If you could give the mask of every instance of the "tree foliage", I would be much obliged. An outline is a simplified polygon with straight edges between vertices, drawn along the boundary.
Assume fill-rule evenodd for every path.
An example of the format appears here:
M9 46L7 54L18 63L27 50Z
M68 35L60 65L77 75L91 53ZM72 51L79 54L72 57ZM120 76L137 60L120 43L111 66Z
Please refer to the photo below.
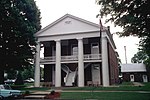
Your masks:
M40 12L37 7L34 1L35 0L0 0L0 65L1 71L8 70L12 68L16 69L20 69L27 66L32 63L33 57L34 52L35 54L35 45L36 45L34 36L32 35L36 32L41 29L40 20Z
M139 50L136 54L135 53L133 58L132 56L131 62L134 63L141 63L145 62L148 58L147 54L143 51L141 50Z
M24 80L30 78L34 78L34 67L32 66L30 66L26 68L22 71L22 75Z
M34 78L34 67L33 66L29 66L23 69L24 70L18 71L21 73L23 80L30 78ZM16 79L17 78L17 74L18 70L11 69L4 72L7 73L7 77L5 78L10 79Z
M121 36L127 36L131 35L133 36L137 36L142 39L140 41L140 47L141 45L142 49L148 56L150 58L150 27L150 0L97 0L97 3L101 5L100 15L101 17L106 16L107 16L108 20L107 18L106 22L110 21L114 22L114 24L122 27L123 28L123 32L122 32L117 33ZM146 62L150 62L150 59L147 59L148 61Z
M117 25L123 27L124 30L123 31L120 35L124 36L135 35L140 37L149 35L150 33L150 28L149 30L150 22L150 10L147 9L150 9L150 1L148 0L99 0L98 4L99 3L101 5L100 16L108 16L109 18L108 17L107 21L111 21L115 23L115 25Z

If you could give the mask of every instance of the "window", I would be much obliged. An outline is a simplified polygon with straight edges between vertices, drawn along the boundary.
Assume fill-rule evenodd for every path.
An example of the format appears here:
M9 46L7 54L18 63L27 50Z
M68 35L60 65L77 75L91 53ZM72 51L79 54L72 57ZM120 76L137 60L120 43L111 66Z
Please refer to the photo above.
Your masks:
M91 54L99 54L99 47L98 43L92 43L91 46Z
M71 49L72 51L72 55L78 55L78 46L74 44L74 46L73 44Z

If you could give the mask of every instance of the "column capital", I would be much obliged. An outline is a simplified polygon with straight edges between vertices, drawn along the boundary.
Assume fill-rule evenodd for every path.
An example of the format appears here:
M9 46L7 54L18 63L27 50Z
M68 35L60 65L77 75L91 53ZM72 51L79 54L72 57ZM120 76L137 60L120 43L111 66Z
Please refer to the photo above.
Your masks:
M36 44L40 44L41 42L40 41L36 41Z
M75 39L79 40L83 40L83 38L81 37Z
M59 39L57 39L53 41L59 42L62 40Z

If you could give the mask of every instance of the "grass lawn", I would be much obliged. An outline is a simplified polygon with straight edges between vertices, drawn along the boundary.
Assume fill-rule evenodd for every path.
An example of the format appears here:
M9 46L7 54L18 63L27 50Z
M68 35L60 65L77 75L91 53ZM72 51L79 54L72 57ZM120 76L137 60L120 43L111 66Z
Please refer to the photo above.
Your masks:
M67 99L80 100L84 100L88 99L90 100L94 99L99 100L150 100L150 93L144 93L128 92L62 92L61 95L61 99Z
M117 87L91 87L75 88L67 88L63 90L66 91L66 92L62 92L61 94L61 98L64 99L82 100L88 99L90 100L94 99L99 100L150 100L150 81L149 83L142 83L146 85L144 86L133 86L133 84L129 82L121 84ZM68 91L66 90L75 91L90 91L88 92L67 92ZM149 92L149 93L136 92L138 91L144 91ZM95 91L99 91L99 90L102 92L93 92ZM123 91L121 92L116 92L118 91Z
M128 82L124 83L120 85L119 85L116 87L83 87L79 88L81 87L76 88L72 87L74 88L69 87L71 88L64 88L64 90L72 90L77 91L75 90L80 90L93 91L91 90L95 91L93 90L107 91L150 91L150 82L146 83L142 83L146 86L133 86L132 83Z
M89 100L87 99L92 100L150 100L150 82L146 83L142 83L146 85L144 86L133 86L133 84L128 82L129 83L124 83L120 85L119 85L116 87L82 87L84 88L74 87L62 88L61 97L59 98L66 100L64 99L71 100ZM48 90L49 92L50 88L42 88L44 87L37 88L31 87L33 88L25 88L27 87L20 89L23 91L28 91L32 92L37 91L44 91ZM144 91L148 93L136 92L139 91ZM54 89L56 88L51 88ZM73 91L75 92L70 92ZM101 92L96 92L99 91ZM83 92L84 91L86 92Z

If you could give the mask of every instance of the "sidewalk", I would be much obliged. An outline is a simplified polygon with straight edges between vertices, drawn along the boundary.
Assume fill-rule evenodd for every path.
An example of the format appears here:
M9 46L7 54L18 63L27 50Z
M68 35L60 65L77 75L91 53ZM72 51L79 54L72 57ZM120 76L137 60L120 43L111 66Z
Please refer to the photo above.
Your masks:
M133 82L133 85L136 86L144 86L144 84L137 82Z

